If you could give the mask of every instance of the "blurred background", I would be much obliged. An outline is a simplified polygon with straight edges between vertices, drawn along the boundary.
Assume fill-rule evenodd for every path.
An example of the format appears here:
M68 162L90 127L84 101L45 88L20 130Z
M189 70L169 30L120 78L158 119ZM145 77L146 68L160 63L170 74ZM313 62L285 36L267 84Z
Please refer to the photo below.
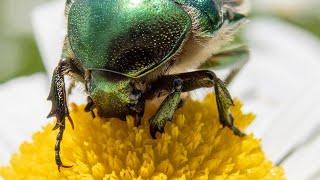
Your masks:
M0 21L0 49L1 55L0 60L1 64L0 69L0 84L11 79L19 76L28 75L38 72L44 71L44 69L35 41L32 30L31 19L31 12L34 7L42 3L46 2L46 0L0 0L0 14L1 12Z
M249 130L262 140L263 147L268 157L285 168L288 179L320 179L320 161L319 157L320 147L320 94L320 42L320 0L251 0L251 22L243 29L242 36L248 43L252 52L251 60L230 88L234 97L241 99L244 103L244 110L256 113L258 117ZM0 113L4 114L0 120L0 165L5 164L9 161L10 155L17 150L21 142L30 138L32 133L51 120L45 118L50 108L50 104L45 99L48 93L50 75L57 62L62 45L62 39L64 34L63 19L63 0L0 0L0 100L1 98Z

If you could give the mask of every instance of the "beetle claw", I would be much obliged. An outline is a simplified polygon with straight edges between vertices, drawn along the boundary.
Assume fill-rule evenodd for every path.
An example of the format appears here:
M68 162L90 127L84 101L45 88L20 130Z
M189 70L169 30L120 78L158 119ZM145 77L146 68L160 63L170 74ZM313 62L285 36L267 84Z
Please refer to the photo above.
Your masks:
M95 107L95 105L91 97L89 96L88 95L87 100L88 102L84 110L86 111L84 112L91 112L91 113L93 120L96 116L93 110Z
M164 128L163 127L159 127L156 125L150 124L150 134L153 139L156 139L156 134L157 132L162 133L164 133Z
M164 133L164 127L156 123L158 122L154 120L155 116L153 116L150 120L150 134L153 139L156 139L156 136L157 132L162 133Z
M225 120L228 122L230 122L224 126L226 126L232 130L234 134L240 137L242 137L246 135L245 133L244 133L234 125L233 121L234 123L234 120L232 115L230 112L229 116L229 120Z
M68 114L67 116L72 128L73 130L74 128L74 124L72 119L70 115Z
M215 87L216 99L219 115L220 123L224 126L222 127L227 127L232 130L235 135L239 136L241 137L246 135L238 129L234 124L234 120L232 115L230 112L230 107L234 105L234 103L231 96L226 88L224 83L214 75L213 77L212 77L215 83Z
M162 134L165 132L164 125L165 127L165 124L161 125L155 123L157 122L152 118L151 117L150 124L150 134L153 139L156 139L156 133L158 132ZM171 121L171 119L167 119L166 121Z
M71 165L66 165L60 164L61 165L57 165L58 171L61 172L61 168L70 168L74 167Z

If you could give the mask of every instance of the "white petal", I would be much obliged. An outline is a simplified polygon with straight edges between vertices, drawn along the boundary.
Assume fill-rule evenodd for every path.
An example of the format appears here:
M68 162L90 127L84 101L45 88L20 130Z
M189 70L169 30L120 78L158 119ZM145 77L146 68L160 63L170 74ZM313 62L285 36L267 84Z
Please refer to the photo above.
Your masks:
M63 45L64 37L66 33L66 28L64 14L64 1L60 0L59 1L55 1L40 6L35 9L32 14L32 23L36 40L38 44L39 50L40 48L40 53L44 61L43 61L47 71L51 78L51 74L56 66L60 58Z
M0 144L0 164L4 164L8 163L9 158L12 153L17 151L20 144L24 141L31 138L31 136L35 131L39 130L41 126L48 123L49 121L46 117L50 109L50 103L46 99L48 91L48 79L46 75L42 74L36 74L29 77L24 77L12 80L0 86L0 97L2 105L1 106L1 118L0 125L1 129L0 134L1 139Z
M290 172L291 173L287 173L287 178L291 180L295 180L308 179L313 180L320 179L320 160L319 156L320 148L320 137L318 137L318 138L310 143L311 144L304 145L304 147L300 149L292 155L289 159L285 161L283 165L285 169L286 172ZM319 132L320 128L319 130L318 128L318 134Z
M314 37L307 32L275 19L265 19L259 18L253 20L247 28L246 34L249 42L252 53L251 60L232 86L232 94L243 100L246 108L253 112L257 112L257 118L250 129L257 135L261 137L264 149L269 158L276 162L294 147L307 139L316 127L320 127L320 114L318 113L320 97L320 84L314 82L320 82L320 42ZM284 164L288 176L294 176L299 173L294 167L300 167L300 161L296 161L298 158L294 158ZM306 150L298 153L307 152L303 156L308 160L316 157L314 153L310 153ZM305 171L298 177L307 177L309 174ZM294 154L295 157L299 156Z

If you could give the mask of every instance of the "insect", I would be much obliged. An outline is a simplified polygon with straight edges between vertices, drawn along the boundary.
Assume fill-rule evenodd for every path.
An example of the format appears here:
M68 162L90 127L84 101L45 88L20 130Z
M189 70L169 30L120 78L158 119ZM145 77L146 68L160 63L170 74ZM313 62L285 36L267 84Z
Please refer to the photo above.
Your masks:
M214 72L205 69L221 67L227 64L236 64L241 61L245 62L248 52L245 47L223 50L222 48L232 37L237 30L246 20L245 16L236 10L242 4L242 0L67 0L65 13L67 21L67 31L60 61L54 71L48 100L52 101L52 109L47 117L56 117L57 122L54 128L59 130L56 140L55 151L55 160L59 170L63 167L70 167L63 164L60 157L60 146L65 128L65 119L68 119L73 127L72 119L69 115L66 98L65 75L71 76L73 80L83 83L88 94L88 103L84 110L92 113L95 107L99 115L103 117L116 117L124 119L127 114L136 117L136 125L138 126L144 113L144 106L146 101L161 97L165 97L158 110L150 120L150 135L155 138L157 132L163 133L166 122L171 120L181 101L181 94L203 87L214 87L220 121L222 125L230 128L236 135L243 136L242 132L234 126L232 116L228 109L234 104L224 82L218 78ZM236 66L226 80L229 83L242 66ZM198 69L191 72L190 69Z

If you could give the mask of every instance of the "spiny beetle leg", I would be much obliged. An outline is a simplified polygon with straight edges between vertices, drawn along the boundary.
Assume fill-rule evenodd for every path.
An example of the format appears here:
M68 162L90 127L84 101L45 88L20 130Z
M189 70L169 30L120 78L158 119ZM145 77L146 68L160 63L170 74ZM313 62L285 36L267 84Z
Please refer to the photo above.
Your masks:
M71 118L69 115L69 113L66 100L66 94L64 76L68 71L69 69L69 60L61 60L56 68L55 68L52 79L51 88L48 98L52 103L52 108L47 118L52 117L56 117L56 124L53 130L58 129L59 129L59 132L56 139L55 152L55 158L59 171L61 167L68 167L70 166L66 166L61 162L60 153L60 144L62 140L64 131L65 129L65 118L67 117L73 128L73 123Z

